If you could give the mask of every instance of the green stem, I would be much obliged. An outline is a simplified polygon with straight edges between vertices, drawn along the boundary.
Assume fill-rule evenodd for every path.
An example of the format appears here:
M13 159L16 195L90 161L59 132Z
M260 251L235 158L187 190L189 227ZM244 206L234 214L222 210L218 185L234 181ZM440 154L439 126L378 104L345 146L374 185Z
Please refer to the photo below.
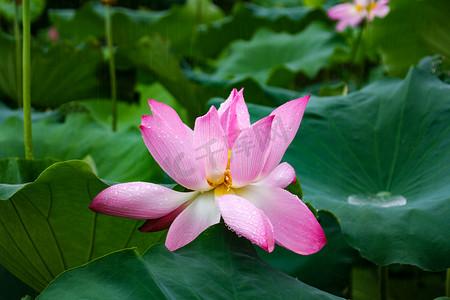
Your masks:
M388 283L388 277L389 279L388 272L388 266L378 266L378 275L379 283L380 299L383 300L387 300L388 298L388 288L389 290Z
M446 296L449 297L450 297L450 267L448 270L447 268L446 275Z
M22 78L21 67L22 69L21 62L21 41L19 23L19 6L16 0L14 3L15 8L14 27L14 31L16 46L16 52L15 56L16 60L16 80L17 100L17 104L19 108L22 107Z
M358 34L352 46L350 54L350 62L354 64L355 62L356 64L356 59L357 51L361 42L362 36L364 29L365 28L361 26L360 25Z
M359 32L352 46L352 48L350 54L350 62L353 66L357 64L357 60L358 50L360 47L363 33L368 23L364 23L364 25L360 25L359 28ZM360 65L360 66L357 67L357 79L356 77L357 88L360 89L362 85L364 69L364 56Z
M26 159L33 159L32 127L31 126L31 111L30 84L31 80L30 63L30 41L31 37L30 28L30 0L24 0L23 3L23 59L22 57L23 65L23 101L24 123L25 157L26 155Z
M106 12L105 29L108 48L109 58L109 66L111 86L112 111L112 130L115 131L117 130L117 94L115 66L113 49L112 32L110 6L109 4L105 4Z

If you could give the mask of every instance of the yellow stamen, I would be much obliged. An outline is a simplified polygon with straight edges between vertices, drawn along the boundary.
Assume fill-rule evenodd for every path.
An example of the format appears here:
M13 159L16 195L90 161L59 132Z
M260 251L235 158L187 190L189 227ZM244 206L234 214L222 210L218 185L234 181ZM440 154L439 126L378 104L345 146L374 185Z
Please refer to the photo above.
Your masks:
M231 150L228 150L229 155L228 156L228 161L226 170L222 176L213 180L207 178L208 185L215 189L215 193L217 197L216 193L220 193L221 195L227 193L231 193L232 179L231 175L230 168Z
M213 182L208 179L207 178L207 182L210 186L214 188L218 186L219 185Z
M224 184L229 190L232 185L232 179L230 169L230 163L232 150L228 150L229 156L228 154L228 159L227 168L224 174Z
M363 6L356 4L355 3L355 7L358 12L362 12L365 8Z
M228 188L226 189L230 189L231 185L232 187L232 182L231 173L229 169L227 169L224 174L224 180L223 184Z
M226 194L230 194L235 195L235 192L231 189L227 187L223 184L215 188L214 193L215 197L218 197Z

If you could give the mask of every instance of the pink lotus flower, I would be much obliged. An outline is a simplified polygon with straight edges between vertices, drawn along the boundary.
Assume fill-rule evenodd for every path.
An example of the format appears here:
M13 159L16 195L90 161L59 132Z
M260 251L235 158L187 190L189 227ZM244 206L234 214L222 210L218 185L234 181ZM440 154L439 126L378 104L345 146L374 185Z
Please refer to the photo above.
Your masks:
M381 18L385 17L388 13L389 13L390 9L388 5L389 4L389 0L381 0L377 1L371 0L370 3L368 10L368 18L369 22L373 21L373 20L375 16Z
M47 37L50 42L58 42L60 39L60 37L58 29L55 27L50 27L49 31L48 29Z
M208 227L220 222L221 216L229 228L269 252L273 250L276 243L297 253L305 255L319 251L326 242L324 233L314 215L300 199L283 188L296 180L294 169L287 163L280 163L285 151L295 136L300 124L309 96L290 101L274 110L269 116L251 125L248 111L241 91L233 90L229 97L218 109L211 107L207 114L196 119L194 131L185 125L174 110L165 104L152 100L148 101L154 116L143 116L140 128L147 148L166 173L178 183L191 191L179 192L156 184L141 182L117 184L106 189L96 196L89 207L94 211L115 216L147 220L139 230L146 232L169 228L165 244L169 250L175 250L189 243Z
M336 31L342 31L348 26L353 28L359 24L365 17L371 22L375 16L382 18L388 14L389 10L389 5L388 7L389 0L380 0L377 2L374 0L354 0L353 4L349 3L345 3L337 5L329 9L327 13L330 18L334 20L338 20L336 27Z

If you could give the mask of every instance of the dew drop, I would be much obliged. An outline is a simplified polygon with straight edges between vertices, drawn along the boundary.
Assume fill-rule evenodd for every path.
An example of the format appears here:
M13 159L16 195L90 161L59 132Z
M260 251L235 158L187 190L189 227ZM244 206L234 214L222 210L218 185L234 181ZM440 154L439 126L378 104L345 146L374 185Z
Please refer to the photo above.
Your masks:
M362 206L363 205L370 205L380 207L386 207L403 206L407 204L407 199L401 195L393 195L389 192L383 191L376 194L363 194L353 195L349 196L347 200L349 204Z

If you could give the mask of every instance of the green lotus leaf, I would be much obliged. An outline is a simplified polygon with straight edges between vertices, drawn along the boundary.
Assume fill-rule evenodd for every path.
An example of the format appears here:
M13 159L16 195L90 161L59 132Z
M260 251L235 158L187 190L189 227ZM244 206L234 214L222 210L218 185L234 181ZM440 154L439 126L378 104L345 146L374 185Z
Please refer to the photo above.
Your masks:
M295 0L278 0L280 1L274 0L253 0L252 3L265 7L270 8L276 8L281 7L279 8L292 7L298 7L299 5L299 1Z
M13 22L15 17L15 1L4 0L0 0L0 15L4 16L8 21ZM46 4L46 0L30 0L30 18L32 21L38 19L44 11ZM22 8L23 7L20 3L18 6L18 18L21 22L23 17Z
M398 0L390 3L390 12L384 19L375 19L373 26L374 43L380 46L386 69L392 76L402 77L407 73L410 66L417 64L422 57L431 55L440 54L448 58L444 63L445 70L450 70L450 62L448 59L450 56L450 34L448 30L448 19L449 5L447 1L433 0L428 1L414 0Z
M204 106L207 100L211 98L215 92L214 90L191 81L185 77L181 69L179 61L171 52L169 42L165 39L159 36L145 36L135 43L119 48L116 55L118 64L129 65L148 72L155 76L164 87L177 101L182 106L187 110L189 120L192 124L196 117L204 113Z
M295 7L274 7L268 8L258 5L246 2L237 2L234 7L231 15L209 25L204 25L200 27L198 38L198 43L199 51L203 57L217 57L223 49L227 47L233 40L249 40L257 30L263 27L269 28L276 32L288 32L292 34L301 32L310 22L320 20L326 22L329 20L321 10L316 10L310 7L298 6L298 0ZM276 2L280 5L280 0ZM264 0L264 4L268 3Z
M444 69L444 63L445 59L446 58L441 55L437 55L433 56L428 56L421 59L417 65L417 68L435 76L442 80L443 82L450 83L450 72L446 72Z
M345 46L340 37L330 30L323 23L313 23L300 33L293 35L286 33L276 33L266 29L262 29L257 32L250 41L238 41L233 43L230 47L230 54L226 57L218 62L216 71L213 75L221 78L242 79L246 77L252 77L261 82L266 83L276 81L277 85L282 86L288 82L292 81L296 73L303 72L310 77L314 77L322 69L330 65L331 59L337 48ZM280 72L285 73L281 77Z
M140 115L135 116L135 127L115 132L94 121L92 117L85 113L74 113L69 115L63 123L47 118L33 123L33 142L35 158L41 158L52 157L59 160L84 159L88 155L92 158L99 176L104 179L116 182L139 181L162 182L163 172L150 155L143 141L138 126L140 122ZM23 132L23 123L20 117L9 117L0 128L0 158L19 156L24 158L24 136L17 132Z
M58 160L48 158L37 160L30 160L19 158L9 158L7 159L0 159L0 170L2 170L0 174L0 200L6 200L23 187L27 183L32 182L48 167Z
M206 230L196 239L186 246L173 252L161 245L152 246L142 257L135 251L131 249L113 253L83 266L64 273L51 283L38 298L39 300L52 299L87 299L95 295L96 299L231 299L342 299L309 286L281 272L260 260L256 255L253 245L247 240L230 231L221 223Z
M187 120L187 112L165 88L160 83L156 82L150 85L138 84L135 91L140 94L139 103L135 104L131 104L122 102L118 102L118 109L119 113L117 119L117 126L118 130L132 128L136 128L140 123L140 117L143 115L149 115L151 111L148 103L148 99L154 99L164 103L174 108L183 120ZM108 129L111 128L112 121L111 108L111 99L88 99L77 102L88 109L89 113L100 123Z
M136 247L142 252L152 245L161 241L165 232L148 234L141 233L136 229L143 221L112 217L96 214L87 208L91 201L97 194L108 186L95 175L87 163L80 161L57 162L44 170L34 182L25 184L10 197L6 200L0 200L0 263L16 276L36 290L41 291L46 285L63 271L83 264L111 252L128 247ZM15 163L19 168L21 164L33 165L33 161L20 161ZM0 168L0 172L12 172L11 168L6 170ZM7 162L16 159L3 159L0 163ZM29 180L25 175L22 184ZM0 185L0 194L3 193L3 185ZM36 161L38 167L43 162Z
M312 255L305 256L299 255L280 246L276 246L274 252L268 253L257 248L258 255L265 261L269 263L278 269L300 280L305 283L330 293L337 295L343 295L344 290L349 288L352 263L359 257L357 253L345 240L339 223L335 216L330 212L321 210L318 214L320 224L324 230L327 240L327 244L318 252Z
M2 126L3 122L12 117L22 118L23 120L23 110L15 110L11 109L7 106L4 103L0 102L0 127ZM51 118L56 120L60 118L60 116L57 111L53 111L47 110L49 111L42 112L38 112L32 111L31 117L32 121L37 121L42 119Z
M116 56L118 64L128 65L132 65L141 70L151 73L175 99L179 107L178 111L187 110L187 123L193 126L193 122L196 117L205 113L205 103L213 97L218 97L227 98L233 88L241 89L243 86L248 94L253 96L247 100L254 103L261 103L267 105L272 105L281 104L288 100L298 96L300 93L267 86L250 77L242 79L231 80L209 76L203 73L199 73L184 71L180 68L180 62L170 51L170 46L167 40L165 40L158 36L145 36L136 43L131 45L121 47L117 52ZM283 93L283 98L278 96ZM149 94L144 96L151 97Z
M185 55L192 54L193 47L186 45L191 45L195 40L194 36L196 35L198 26L202 24L208 24L219 19L223 18L223 12L209 0L189 0L183 5L173 5L170 10L162 11L134 10L121 7L111 7L112 31L114 43L119 46L131 44L136 42L145 35L150 35L159 34L170 39L172 47L177 53ZM89 36L104 38L105 34L104 28L105 12L104 4L88 2L77 11L70 9L56 9L50 11L50 18L53 24L60 31L62 38L70 38L80 42L84 40Z
M89 41L76 47L68 41L58 43L54 43L44 50L38 43L32 43L31 52L31 99L33 107L40 108L57 107L64 103L74 100L82 99L97 94L99 83L96 73L102 61L102 53L97 43L93 41ZM0 90L11 99L17 99L17 90L22 84L17 82L15 52L15 43L14 38L0 31ZM83 60L82 64L78 63Z
M220 103L224 101L224 98L219 98L221 94L226 98L232 89L235 88L239 90L244 87L246 96L245 99L246 103L252 103L269 106L281 105L290 100L302 97L308 95L304 92L294 91L272 86L269 86L257 81L252 76L241 80L225 79L209 76L203 73L185 72L186 76L193 81L201 83L206 86L218 90L214 96L214 99L207 103L207 109L209 109L210 105L215 105L219 108Z
M310 202L317 208L331 211L338 217L345 239L366 258L379 265L398 263L415 265L425 270L438 271L450 267L448 252L450 248L450 229L447 225L450 212L450 154L448 150L450 146L450 86L424 71L412 68L405 80L387 78L376 82L359 91L343 96L319 98L312 97L309 102L299 132L283 158L294 167L301 182L304 193L304 201ZM273 109L250 105L249 110L254 120L267 115Z

